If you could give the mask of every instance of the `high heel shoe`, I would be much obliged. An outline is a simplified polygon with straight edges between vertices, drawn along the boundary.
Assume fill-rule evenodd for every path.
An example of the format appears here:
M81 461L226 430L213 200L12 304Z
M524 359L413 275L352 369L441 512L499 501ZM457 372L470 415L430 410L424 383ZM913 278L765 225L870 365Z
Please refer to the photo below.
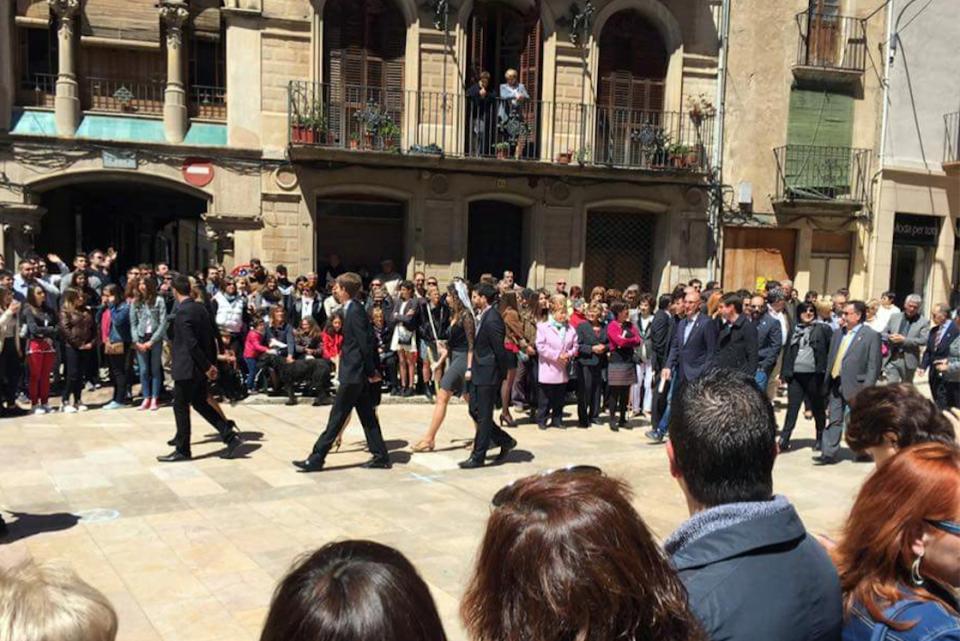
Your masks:
M424 441L420 441L420 442L410 448L413 452L418 453L433 452L435 448L435 444Z
M499 416L499 423L501 427L505 427L516 428L517 424L515 420L511 417L509 418L502 413Z

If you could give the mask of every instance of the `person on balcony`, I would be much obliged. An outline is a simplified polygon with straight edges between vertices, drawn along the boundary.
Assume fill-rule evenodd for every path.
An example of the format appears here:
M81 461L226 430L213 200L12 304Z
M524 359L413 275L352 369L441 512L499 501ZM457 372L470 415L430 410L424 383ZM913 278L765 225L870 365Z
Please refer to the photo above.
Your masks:
M499 96L500 100L498 115L500 128L506 140L511 146L516 158L519 159L525 147L529 126L526 121L524 103L531 98L523 84L519 82L518 72L514 69L508 69L505 74L505 83L501 84Z
M481 71L476 84L468 89L467 96L469 107L470 147L469 152L471 156L486 156L490 154L492 129L490 123L495 110L496 96L490 89L491 76L489 72Z

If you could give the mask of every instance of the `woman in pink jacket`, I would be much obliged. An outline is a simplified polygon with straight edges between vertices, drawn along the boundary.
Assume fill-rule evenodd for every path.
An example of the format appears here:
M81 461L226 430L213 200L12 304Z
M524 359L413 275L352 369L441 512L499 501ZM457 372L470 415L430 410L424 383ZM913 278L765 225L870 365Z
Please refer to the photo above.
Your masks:
M561 295L555 295L550 298L550 307L547 319L537 325L536 347L538 356L539 403L536 417L538 428L561 427L563 407L569 375L569 366L578 353L578 343L575 330L567 322L566 298Z

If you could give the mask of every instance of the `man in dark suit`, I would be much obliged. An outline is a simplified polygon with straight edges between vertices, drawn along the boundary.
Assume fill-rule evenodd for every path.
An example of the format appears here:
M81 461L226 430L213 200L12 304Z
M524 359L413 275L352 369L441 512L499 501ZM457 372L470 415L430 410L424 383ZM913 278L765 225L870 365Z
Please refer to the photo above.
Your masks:
M670 346L678 323L678 318L675 313L682 305L683 296L676 296L669 294L659 296L658 310L655 314L650 326L650 340L652 348L650 352L650 366L654 373L654 378L651 384L652 394L652 424L657 425L665 409L666 401L669 396L669 385L665 385L662 394L660 390L659 372L665 365L668 359Z
M374 387L381 380L377 370L379 359L375 345L375 338L372 326L362 305L355 300L363 282L358 274L347 272L337 277L333 287L333 294L343 306L343 342L339 365L339 386L328 420L326 429L316 442L311 454L305 460L293 461L293 465L307 472L319 471L323 468L327 454L336 440L351 411L355 409L362 426L372 458L361 467L379 469L389 469L391 464L375 410Z
M755 378L758 387L762 390L767 390L769 378L775 367L783 345L783 333L782 324L768 310L767 300L759 295L752 298L753 324L757 332L758 362Z
M681 392L686 383L697 380L710 366L716 349L718 331L717 324L701 311L702 296L694 287L688 287L684 294L684 306L685 318L679 324L673 337L666 366L661 370L661 380L672 381L671 390L671 399ZM660 443L666 436L669 422L670 410L669 405L656 429L647 432L645 436Z
M950 308L943 304L937 304L934 309L933 316L934 328L930 331L925 351L920 364L920 373L929 372L929 384L933 400L942 411L960 403L960 398L952 398L954 385L949 384L935 365L939 361L943 361L949 358L950 346L960 333L955 322L950 317Z
M714 360L715 367L736 370L740 371L750 376L754 376L756 372L758 359L757 336L756 328L742 314L743 308L741 298L736 294L726 294L722 300L720 307L722 319L722 324L718 335L717 348Z
M881 367L881 338L879 333L865 325L866 307L862 301L850 301L845 305L843 316L845 328L835 331L828 356L825 380L828 390L828 424L822 436L821 455L815 458L818 465L827 465L835 463L851 401L861 389L875 385L880 375Z
M204 306L190 298L191 284L185 274L173 278L172 287L177 304L173 321L172 369L171 374L174 381L174 413L177 431L172 443L176 449L170 455L156 457L159 462L175 462L191 460L191 407L218 431L227 448L223 457L228 458L235 456L243 442L233 428L233 424L215 411L208 401L208 382L218 379L217 352L212 323Z
M485 463L486 452L492 442L501 448L496 461L502 462L510 450L517 446L516 441L494 423L493 417L495 401L509 366L509 355L504 346L505 326L499 311L493 306L496 296L496 289L491 284L481 283L473 293L472 300L477 318L477 326L472 365L467 371L468 380L471 384L470 405L470 415L478 426L473 450L469 458L459 463L460 468L467 469L482 467Z

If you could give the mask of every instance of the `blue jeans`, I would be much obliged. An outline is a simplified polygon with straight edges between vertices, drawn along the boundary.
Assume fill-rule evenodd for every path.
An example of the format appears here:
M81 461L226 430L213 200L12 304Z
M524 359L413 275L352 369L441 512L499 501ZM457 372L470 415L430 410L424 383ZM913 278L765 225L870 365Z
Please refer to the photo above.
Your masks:
M162 356L162 341L157 341L145 352L136 351L137 355L141 387L141 393L145 399L155 399L159 397L163 379Z
M668 431L671 412L672 402L675 390L679 387L676 380L675 376L672 376L668 395L667 404L663 414L656 428L656 432L662 437L666 435Z
M245 356L244 360L247 366L247 373L246 384L248 390L253 390L254 388L256 376L259 370L259 363L257 358L246 358Z
M769 380L766 372L762 370L758 370L755 375L755 381L758 388L765 394Z

